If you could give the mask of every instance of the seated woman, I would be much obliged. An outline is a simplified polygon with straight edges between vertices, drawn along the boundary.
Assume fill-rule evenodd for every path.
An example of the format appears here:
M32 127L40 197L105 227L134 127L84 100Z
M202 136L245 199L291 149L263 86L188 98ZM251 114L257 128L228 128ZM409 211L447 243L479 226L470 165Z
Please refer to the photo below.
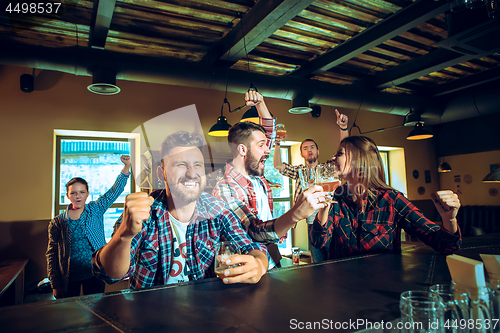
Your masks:
M439 191L430 195L443 221L441 226L429 220L401 193L386 184L382 161L375 143L370 138L359 136L352 136L343 139L337 152L334 157L334 162L339 172L340 177L345 179L346 183L335 191L333 202L319 211L310 234L312 244L318 248L324 247L331 237L327 259L341 258L360 254L385 252L400 253L401 249L400 237L401 229L412 235L416 235L419 239L437 251L448 254L458 250L461 245L461 235L457 224L456 217L460 202L456 194L451 191Z

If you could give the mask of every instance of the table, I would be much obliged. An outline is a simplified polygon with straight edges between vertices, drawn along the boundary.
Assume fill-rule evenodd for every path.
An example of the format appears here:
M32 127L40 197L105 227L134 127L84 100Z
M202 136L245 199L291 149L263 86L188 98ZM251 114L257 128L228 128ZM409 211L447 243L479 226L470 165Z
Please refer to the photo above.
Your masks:
M0 326L4 332L90 331L97 332L277 332L289 331L315 322L335 328L335 325L343 324L346 332L362 330L364 326L344 326L358 320L372 323L392 321L399 317L399 294L405 290L426 288L435 283L449 282L451 278L446 263L446 256L435 253L430 247L417 245L406 249L401 255L385 254L367 255L322 263L289 267L268 272L257 285L224 285L221 280L215 278L175 285L158 287L134 292L127 291L111 294L89 296L0 308ZM464 239L463 248L456 253L479 260L479 253L500 254L500 234Z
M0 261L0 297L5 293L12 284L14 284L14 304L22 304L24 299L24 273L25 267L28 262L28 259L6 259Z

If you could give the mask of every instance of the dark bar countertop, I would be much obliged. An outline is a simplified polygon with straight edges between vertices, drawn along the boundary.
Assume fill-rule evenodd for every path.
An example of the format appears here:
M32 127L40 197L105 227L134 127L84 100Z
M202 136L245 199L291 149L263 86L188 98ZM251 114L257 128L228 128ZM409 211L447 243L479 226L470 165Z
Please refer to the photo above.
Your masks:
M125 291L109 294L102 294L0 308L0 325L2 332L59 332L63 331L96 332L280 332L312 327L350 332L366 329L367 325L397 320L399 316L399 296L401 292L412 289L424 289L433 284L450 282L451 278L446 263L446 256L435 252L425 245L410 245L403 250L402 255L378 254L361 256L315 264L288 267L268 272L257 285L225 285L217 278L147 289L133 292ZM462 248L456 253L479 261L479 253L500 254L500 234L490 234L464 239Z

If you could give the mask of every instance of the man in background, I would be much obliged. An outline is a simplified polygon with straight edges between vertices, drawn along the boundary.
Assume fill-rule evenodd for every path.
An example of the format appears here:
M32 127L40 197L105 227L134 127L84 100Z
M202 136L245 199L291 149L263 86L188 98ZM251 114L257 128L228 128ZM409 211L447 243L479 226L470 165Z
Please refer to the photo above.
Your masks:
M299 170L305 168L311 168L316 167L319 163L319 148L316 142L312 139L305 139L300 146L300 154L303 159L304 157L304 164L293 166L287 163L282 162L281 157L280 144L280 140L275 140L275 149L273 162L275 168L283 175L295 180L296 182L294 197L294 201L302 192L302 185L299 176ZM336 108L337 124L340 129L340 142L346 137L348 136L348 117L342 113L341 115ZM310 250L313 262L320 262L326 260L326 247L319 249L312 246L310 237L308 236ZM308 235L310 234L310 230L311 228L317 213L317 211L305 219L308 225Z

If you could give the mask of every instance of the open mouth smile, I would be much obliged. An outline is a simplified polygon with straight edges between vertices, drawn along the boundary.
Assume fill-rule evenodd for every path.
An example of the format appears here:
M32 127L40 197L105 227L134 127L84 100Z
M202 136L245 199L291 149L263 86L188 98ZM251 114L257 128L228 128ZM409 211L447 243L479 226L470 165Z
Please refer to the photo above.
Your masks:
M180 182L181 185L187 188L189 188L193 189L198 187L199 186L199 182L193 181L189 181L191 182Z

